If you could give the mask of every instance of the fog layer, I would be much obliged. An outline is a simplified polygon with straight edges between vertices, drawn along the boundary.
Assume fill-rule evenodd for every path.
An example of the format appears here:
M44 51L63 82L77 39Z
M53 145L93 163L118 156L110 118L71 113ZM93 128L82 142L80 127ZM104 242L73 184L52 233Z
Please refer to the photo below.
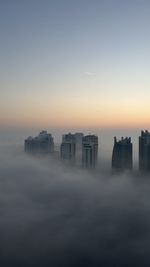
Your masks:
M35 159L24 154L23 150L18 146L12 146L6 147L0 146L0 261L2 267L9 266L16 266L23 267L34 266L39 267L52 266L68 266L66 267L79 266L146 266L150 266L150 186L149 177L144 177L138 174L125 173L112 176L110 172L98 171L94 174L81 170L63 165L58 161L49 158L39 159Z

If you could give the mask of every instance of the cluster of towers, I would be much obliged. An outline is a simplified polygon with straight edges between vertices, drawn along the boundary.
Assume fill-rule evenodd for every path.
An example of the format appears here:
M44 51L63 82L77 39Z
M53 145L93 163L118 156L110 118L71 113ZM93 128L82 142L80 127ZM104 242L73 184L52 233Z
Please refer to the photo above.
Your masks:
M114 140L114 144L112 156L112 168L115 169L132 169L132 161L133 163L132 154L132 147L131 138L123 138L120 140L118 142L115 136ZM139 137L139 169L142 171L146 171L150 170L150 134L146 129L145 131L141 131L141 135Z
M88 135L84 136L83 133L77 133L73 134L69 133L62 136L62 143L60 149L60 153L61 159L65 160L69 160L73 162L76 162L77 165L81 165L81 162L83 167L88 167L93 168L96 166L98 153L98 137L94 135Z
M98 152L98 137L95 135L85 135L82 133L77 133L73 134L69 133L62 136L62 142L60 148L60 156L62 160L72 163L74 163L79 166L83 165L82 166L86 168L95 168L97 162ZM130 137L123 138L123 136L120 141L114 136L114 143L112 155L112 169L117 170L121 170L125 169L132 170L133 160L132 143ZM47 131L41 131L37 137L28 137L25 141L24 145L25 151L31 154L50 154L54 153L54 141L52 135L47 133ZM139 137L139 170L150 170L150 134L147 130L145 131L141 131L141 135Z
M84 136L83 133L77 133L73 134L69 133L68 134L64 134L62 137L62 142L60 148L60 156L62 160L81 166L89 168L93 168L96 166L98 154L98 137L94 135L88 135ZM31 137L31 136L26 139L24 143L25 151L26 152L33 155L48 154L52 154L54 151L54 141L52 135L47 133L47 131L43 131L36 137Z
M31 154L46 154L53 153L54 151L54 141L52 135L47 133L47 131L41 131L38 136L34 137L29 136L26 140L25 139L24 146L25 152L27 152Z

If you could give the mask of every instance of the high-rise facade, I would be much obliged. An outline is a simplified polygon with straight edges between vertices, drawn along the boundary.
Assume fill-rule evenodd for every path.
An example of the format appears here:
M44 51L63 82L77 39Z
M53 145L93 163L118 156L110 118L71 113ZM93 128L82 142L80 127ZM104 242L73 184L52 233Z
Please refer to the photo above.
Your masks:
M47 133L47 131L41 131L38 136L34 137L29 136L24 142L24 146L25 152L27 152L31 154L46 154L53 153L54 151L54 141L52 135Z
M114 144L112 156L112 169L121 170L128 169L132 169L132 145L130 136L128 139L127 137L125 138L122 137L118 142L116 137L114 137Z
M98 137L94 135L86 135L88 136L84 136L82 142L82 161L83 167L88 168L94 168L96 166L98 153Z
M141 131L141 136L139 136L139 169L142 170L150 170L150 134L147 130L145 131Z
M75 160L76 146L75 142L75 138L74 134L69 133L62 136L62 143L60 149L61 160L62 159L67 161L71 161L74 162Z
M73 134L69 133L68 134L64 134L62 137L62 143L60 149L61 158L65 160L69 160L72 161L78 165L81 165L82 161L82 145L83 133L77 133Z
M76 165L81 166L82 164L82 145L83 135L84 137L83 133L78 132L74 134L76 149L75 153L75 157Z

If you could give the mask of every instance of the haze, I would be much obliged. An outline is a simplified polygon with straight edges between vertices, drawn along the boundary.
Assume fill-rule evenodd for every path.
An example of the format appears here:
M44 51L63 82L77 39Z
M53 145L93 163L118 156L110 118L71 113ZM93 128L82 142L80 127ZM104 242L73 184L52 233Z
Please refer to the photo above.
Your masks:
M0 157L0 267L129 267L143 267L150 266L150 188L149 173L138 172L138 138L141 129L150 129L150 89L149 65L150 59L150 0L144 0L4 0L0 0ZM59 152L62 134L69 132L80 132L98 135L99 141L99 154L97 168L92 172L82 168L72 167L60 161L59 153L54 153L56 157L31 157L24 152L24 139L31 135L35 136L42 130L46 130L53 135L55 144L55 152ZM111 175L111 159L114 136L121 137L131 136L133 144L133 170Z

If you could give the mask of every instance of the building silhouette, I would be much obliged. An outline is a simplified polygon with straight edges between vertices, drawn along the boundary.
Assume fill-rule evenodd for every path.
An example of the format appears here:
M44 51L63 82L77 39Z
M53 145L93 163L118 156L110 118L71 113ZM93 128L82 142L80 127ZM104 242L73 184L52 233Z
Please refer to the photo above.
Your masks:
M77 133L73 134L69 133L68 134L64 134L62 137L62 143L60 147L60 151L61 159L66 160L67 160L71 161L75 163L79 166L82 164L82 145L83 133Z
M98 137L94 135L88 135L83 137L82 146L82 161L83 167L88 168L94 168L96 166L98 153Z
M139 136L139 169L142 170L150 170L150 134L146 129L145 131L141 131L141 136Z
M24 141L24 146L25 152L32 154L37 154L37 155L53 153L54 151L54 141L52 135L47 133L47 131L41 131L38 136L34 137L30 136Z
M81 166L82 164L82 145L83 135L84 137L83 133L79 132L78 132L74 134L75 142L76 149L75 152L75 159L76 165Z
M117 139L118 138L114 137L114 144L112 156L112 169L118 170L131 169L132 169L132 147L131 138L123 138L122 136L121 140L117 141Z
M69 134L64 134L62 137L62 143L60 147L60 153L61 159L68 161L70 161L74 162L75 160L76 146L75 142L75 138L74 134L68 133Z

